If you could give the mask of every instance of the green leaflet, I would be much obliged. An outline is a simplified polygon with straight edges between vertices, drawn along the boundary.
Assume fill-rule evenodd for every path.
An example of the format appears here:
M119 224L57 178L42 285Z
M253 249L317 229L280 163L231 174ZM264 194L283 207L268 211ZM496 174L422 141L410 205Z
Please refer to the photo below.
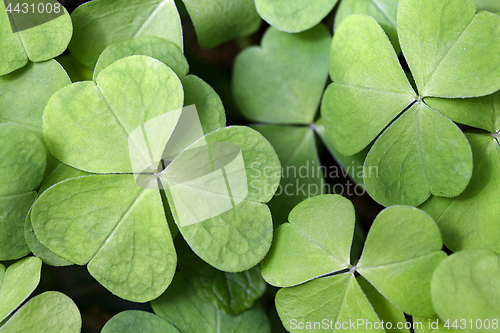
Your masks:
M333 81L325 93L321 109L322 116L327 133L336 149L343 155L353 155L364 149L403 109L416 99L415 94L404 73L400 66L393 48L384 32L375 20L363 15L354 15L344 20L337 29L332 42L330 60L330 75Z
M398 9L398 34L403 52L414 77L421 96L452 97L474 97L490 94L500 89L500 56L497 51L500 47L500 31L496 28L500 23L500 16L487 12L476 13L477 8L474 0L449 0L437 2L430 0L401 0Z
M52 20L25 30L13 32L6 9L4 0L0 4L0 57L2 60L0 64L0 75L5 75L25 66L29 61L38 62L46 61L55 57L62 53L68 45L72 36L72 26L71 19L65 8L61 4L59 7L63 14ZM46 1L42 3L59 4L55 1ZM43 2L36 1L37 5Z
M394 206L386 209L377 216L370 230L359 262L353 268L349 263L349 253L354 226L354 213L350 201L337 195L323 195L306 200L298 205L290 215L289 222L277 228L272 248L262 265L262 273L267 282L279 286L301 285L281 289L276 296L276 304L281 320L289 331L311 331L296 324L319 322L326 318L334 321L330 325L362 319L373 324L379 321L376 313L395 322L401 315L398 310L380 300L380 296L371 294L366 298L353 275L356 270L385 297L400 310L413 315L430 316L434 314L430 293L430 283L434 269L446 256L441 250L442 244L439 229L430 216L424 212L410 206ZM350 327L341 329L337 327L338 331L349 331ZM338 272L345 268L351 268L349 272ZM333 276L321 277L333 273ZM369 300L374 302L371 307Z
M292 33L299 32L310 29L319 23L333 8L338 0L319 0L312 2L305 0L255 0L256 7L261 17L274 27L279 30Z
M321 169L314 135L314 131L306 127L279 126L263 125L256 125L252 127L260 132L272 145L279 156L282 167L282 176L279 187L275 195L269 204L276 226L286 221L289 213L298 203L311 196L323 194L323 173Z
M389 206L398 202L423 203L431 194L443 197L452 197L464 191L468 184L472 171L472 155L469 144L459 128L448 119L428 107L424 103L420 102L415 104L392 124L384 132L377 140L366 157L364 168L364 180L367 191L378 202L385 206ZM380 182L379 178L383 178L384 182Z
M180 48L172 42L158 37L141 37L133 39L117 42L110 45L101 53L95 67L93 75L94 81L102 70L112 64L116 61L125 57L135 55L145 55L159 60L171 68L180 79L186 76L189 71L189 66Z
M497 193L500 176L497 166L500 161L500 152L498 144L494 137L488 135L468 134L467 137L472 147L474 159L474 169L470 184L460 196L452 199L432 197L420 207L434 217L441 230L445 245L453 251L478 248L488 248L498 253L500 252L499 240L500 236L500 229L497 225L498 207Z
M310 30L299 34L289 34L270 28L266 31L261 47L251 47L242 52L236 59L233 77L233 91L239 107L244 116L254 121L262 121L272 123L309 124L313 122L324 88L327 77L328 59L328 46L330 42L330 34L322 24Z
M320 278L298 286L279 290L276 297L276 307L285 328L291 332L312 332L322 329L334 332L355 332L359 331L368 332L383 332L379 319L361 289L353 274L349 273ZM363 325L357 326L358 319L371 323L371 327ZM352 322L357 324L352 326Z
M38 187L44 174L46 162L46 151L41 141L30 131L25 127L12 123L1 123L0 128L0 170L0 223L2 231L0 235L0 260L9 260L21 258L30 252L24 238L23 228L25 218L36 196L34 189Z
M177 329L169 323L161 318L151 313L142 311L128 310L119 313L113 317L106 323L100 333L133 333L142 331L150 333L180 333Z
M305 282L320 276L347 268L349 264L350 249L354 230L354 210L350 201L337 195L322 195L305 200L292 210L289 217L289 223L285 223L276 229L274 242L268 255L262 263L262 275L269 284L280 287L287 287ZM336 219L337 223L333 223Z
M394 206L384 210L377 216L368 234L362 254L357 266L358 272L364 277L379 291L400 309L409 314L423 316L430 316L435 313L431 302L430 291L430 281L435 268L447 255L441 251L442 243L440 231L433 219L423 211L407 206Z
M80 332L81 326L81 317L78 308L70 298L63 294L55 291L48 291L33 298L29 301L20 309L0 328L0 332L5 333L15 333L19 332L28 333L43 333L62 332L75 333Z
M463 124L486 130L492 133L500 129L500 92L479 98L457 99L427 98L425 99L425 103L435 110L437 110L454 121Z
M93 68L103 50L112 43L141 37L154 36L162 38L172 42L182 49L182 30L178 13L174 1L170 0L154 0L146 2L138 0L129 0L121 1L119 6L112 0L99 0L86 3L77 8L71 15L74 26L74 34L69 47L74 57L86 67Z
M260 26L261 20L255 8L254 0L183 0L195 28L199 45L204 48L212 48L224 42L240 37L245 37L255 32Z
M128 142L130 133L136 128L151 119L182 107L183 101L183 92L181 83L173 71L159 61L143 56L132 56L116 62L104 69L96 79L96 83L90 82L78 82L61 89L51 97L44 112L44 120L43 125L46 144L55 157L63 157L63 162L76 168L91 172L103 173L120 172L131 172ZM127 90L125 98L122 93L122 88ZM168 135L164 140L168 140Z
M500 320L500 281L499 277L500 269L499 256L491 251L478 249L476 250L460 251L450 256L439 265L433 275L431 289L433 303L439 317L443 320L451 322L458 320L458 326L466 322L463 332L488 332L484 325L487 319L491 326L492 320Z
M49 249L62 257L80 265L88 264L88 269L92 276L113 293L128 300L143 302L156 298L163 293L169 284L175 271L176 256L164 212L159 192L153 189L144 189L136 185L133 175L98 175L71 179L57 184L40 195L32 210L31 220L37 237Z
M184 333L193 333L204 332L211 333L224 332L233 333L244 332L261 332L266 333L270 332L270 327L269 322L264 312L261 307L254 307L236 316L231 316L226 314L221 310L210 300L200 294L190 281L186 279L184 274L178 273L175 277L171 287L161 296L152 302L152 306L155 313L160 317L168 321L180 331Z
M52 95L60 89L71 83L68 76L62 67L54 60L38 63L30 63L25 67L10 74L0 77L0 94L2 97L0 100L0 122L11 122L23 125L35 133L42 139L42 114L46 104Z
M40 279L40 273L42 264L41 260L35 257L29 257L18 261L7 268L0 264L0 299L2 299L0 306L0 320L3 320L12 312L34 291L38 284Z
M401 53L397 34L396 25L397 11L399 0L352 0L350 1L342 1L339 6L335 18L335 29L337 28L341 21L351 15L358 14L364 14L373 17L381 26L391 41L398 54Z

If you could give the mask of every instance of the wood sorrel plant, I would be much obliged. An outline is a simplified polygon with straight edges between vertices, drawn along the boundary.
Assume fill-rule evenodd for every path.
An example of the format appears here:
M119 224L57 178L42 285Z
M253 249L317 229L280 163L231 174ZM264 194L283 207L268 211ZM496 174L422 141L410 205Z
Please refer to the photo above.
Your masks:
M71 14L55 0L3 0L0 9L0 332L159 332L373 332L491 332L499 329L500 311L499 173L500 93L500 6L497 0L291 0L285 1L255 0L94 0L77 7ZM364 167L364 174L349 173L355 182L365 186L369 194L352 202L338 194L326 194L318 161L329 162L327 151L316 145L315 133L320 135L337 161L347 167ZM274 196L278 186L318 186L317 195L296 193ZM288 170L306 165L318 170L301 179ZM372 199L388 208L379 211L368 202ZM103 286L95 298L86 292ZM89 315L89 306L103 313ZM106 318L93 328L96 318Z

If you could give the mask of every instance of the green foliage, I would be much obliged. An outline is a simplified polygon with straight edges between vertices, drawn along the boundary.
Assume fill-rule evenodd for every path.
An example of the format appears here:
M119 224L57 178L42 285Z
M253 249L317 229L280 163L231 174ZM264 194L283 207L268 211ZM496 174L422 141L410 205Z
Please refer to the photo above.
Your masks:
M333 82L326 91L322 106L322 114L327 134L335 148L343 155L353 155L362 150L383 131L371 149L365 162L365 182L368 193L378 202L386 206L397 204L419 205L432 194L443 197L453 197L459 195L465 188L471 178L472 164L470 148L464 136L454 124L423 104L430 97L458 98L486 95L498 90L500 86L497 64L500 60L496 51L500 35L495 27L498 23L498 16L487 12L476 13L476 4L471 0L461 0L448 7L448 1L441 2L437 6L434 1L400 0L397 15L397 31L402 50L414 78L418 92L417 96L404 74L386 35L374 20L362 15L349 16L340 23L333 38L330 63L330 74ZM446 113L446 108L434 109ZM370 168L377 170L376 174L369 172Z
M268 283L285 288L279 291L276 298L278 312L286 328L292 331L302 331L295 323L300 322L321 322L325 317L340 323L361 319L373 323L379 322L379 318L374 310L375 306L382 305L386 310L379 310L387 318L387 305L370 296L375 302L370 306L353 273L358 272L382 294L401 310L412 315L429 316L434 314L430 291L430 283L434 269L446 256L441 250L442 242L438 227L429 215L415 208L406 206L396 206L385 209L376 218L368 234L361 258L354 267L349 264L349 253L354 227L354 213L352 205L348 200L336 195L324 195L309 199L299 204L290 214L290 222L282 225L276 230L275 240L270 252L262 264L262 274ZM402 316L391 309L389 315L397 318Z
M274 27L279 30L292 33L299 32L310 29L319 23L334 7L338 0L319 0L312 2L305 0L255 0L256 7L261 17Z
M439 317L451 325L454 321L458 320L458 327L462 328L464 332L481 332L489 330L485 327L486 320L490 325L495 319L498 324L500 309L500 281L499 277L500 269L498 255L490 250L477 250L459 251L450 256L439 265L433 275L431 288L433 303Z
M110 319L102 329L101 333L133 333L142 331L152 333L178 333L179 331L173 326L166 321L157 316L148 312L129 310L120 313Z
M58 332L80 332L81 324L80 314L76 306L71 299L61 293L52 291L43 293L31 299L13 314L9 317L34 290L40 281L41 260L35 257L29 257L12 264L7 268L0 264L0 299L2 299L0 306L0 321L8 318L0 328L0 332L4 333L23 332L30 333L41 332L45 333Z
M196 30L199 45L204 48L212 48L224 42L240 37L245 37L255 32L260 27L261 21L254 4L254 0L182 0L186 7Z
M36 62L42 62L53 58L59 55L65 50L69 43L72 36L72 29L71 18L64 7L60 6L63 15L42 24L32 27L28 29L15 32L10 22L9 15L6 11L5 3L3 0L0 4L0 75L5 75L25 66L29 61Z

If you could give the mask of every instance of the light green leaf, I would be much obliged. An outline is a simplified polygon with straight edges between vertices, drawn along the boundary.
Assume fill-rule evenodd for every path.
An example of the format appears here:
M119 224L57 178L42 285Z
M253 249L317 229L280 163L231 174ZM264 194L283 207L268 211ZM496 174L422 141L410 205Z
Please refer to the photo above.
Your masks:
M392 332L410 333L410 330L401 325L406 323L406 319L404 313L398 309L365 279L361 276L357 276L357 281L368 299L370 303L373 307L377 315L380 319L386 323L385 327L387 332L391 333ZM391 325L391 328L387 328Z
M474 0L445 0L437 2L433 0L401 0L398 9L398 32L401 46L406 59L415 79L419 91L422 96L451 97L474 97L490 94L500 89L500 55L497 51L500 47L500 16L487 12L476 13L477 8Z
M94 81L101 71L116 61L129 56L136 55L145 55L159 60L168 66L176 73L179 78L186 76L189 71L189 66L179 46L170 41L160 38L159 37L143 37L117 42L110 45L101 53L97 62L93 75Z
M460 99L426 98L425 103L454 121L463 124L486 130L493 133L500 129L500 92L494 94L478 98Z
M51 251L40 242L34 232L31 222L31 211L27 216L25 221L24 232L24 236L29 249L36 257L41 259L45 263L52 266L65 266L72 265L73 263L59 256Z
M488 250L475 249L477 250L460 251L450 256L439 265L433 275L431 286L432 300L437 313L442 320L459 321L464 320L467 324L463 332L488 332L484 324L488 321L491 327L492 320L500 321L500 262L497 254Z
M313 122L324 88L327 77L329 46L331 36L324 25L320 25L308 31L298 34L288 34L269 27L263 38L261 47L256 46L246 49L236 58L233 77L233 88L237 104L244 116L252 120L274 123L309 124Z
M256 7L261 17L274 27L279 30L291 33L299 32L310 29L319 23L323 18L329 14L337 2L337 0L317 0L313 2L306 0L255 0Z
M119 313L113 317L106 323L100 333L134 333L144 331L142 332L155 333L180 333L177 329L168 322L153 314L148 312L132 310L128 310Z
M10 122L20 124L26 127L43 139L42 130L42 114L46 104L52 95L60 89L71 83L68 76L62 67L55 60L52 60L40 63L30 63L25 67L10 74L0 77L0 111L0 122Z
M255 32L260 26L261 20L256 10L254 0L183 0L195 28L199 45L203 48L212 48L224 42L240 37L245 37Z
M0 237L0 260L11 260L20 258L30 253L24 238L24 221L36 196L35 188L37 188L43 177L46 163L46 151L42 143L33 132L20 125L12 123L0 123L0 130L0 172L0 224L1 228Z
M335 149L344 155L354 155L362 150L406 107L417 98L402 69L392 46L389 40L382 29L374 19L363 15L355 15L344 19L337 29L332 42L330 61L330 75L333 81L325 93L321 107L321 113L327 134Z
M420 207L430 214L436 221L443 235L444 244L452 251L458 251L466 249L483 248L488 248L500 254L500 229L498 222L500 202L498 198L498 188L500 180L500 171L498 167L500 160L500 148L495 138L489 135L468 134L467 137L472 147L474 159L474 169L470 184L460 196L452 199L432 197Z
M273 218L276 226L287 221L289 212L300 202L312 196L323 194L324 177L319 159L313 130L306 127L278 126L257 125L252 127L260 132L272 145L276 151L280 160L282 167L282 176L279 187L276 194L269 203Z
M92 276L111 292L125 299L138 302L145 302L160 296L170 283L175 270L176 256L158 190L150 190L138 187L132 175L104 175L75 178L59 183L45 191L36 202L32 210L31 221L36 234L40 241L52 251L64 258L80 265L88 264L88 269Z
M183 91L180 81L173 71L161 62L146 56L137 55L122 59L107 67L96 79L96 85L92 82L78 82L61 89L49 101L44 112L43 128L46 143L53 155L66 164L82 170L101 173L120 172L132 172L129 154L129 136L132 131L151 119L182 107L183 99ZM168 137L157 143L164 148Z
M331 141L331 137L327 135L325 127L321 117L315 124L314 129L321 139L334 159L340 164L345 172L346 176L348 175L356 184L364 188L363 171L363 167L366 156L371 148L371 145L355 155L347 156L341 154L336 150L334 145Z
M434 310L431 302L430 287L430 282L435 268L447 255L441 251L442 241L438 227L432 218L424 212L410 206L393 206L382 211L375 220L368 234L360 261L357 265L357 269L373 286L398 307L405 312L412 315L427 316L433 316Z
M41 266L42 264L41 260L35 257L29 257L18 261L11 265L6 270L4 265L0 265L0 298L2 301L0 304L0 321L4 319L12 312L34 291L38 284L40 279Z
M384 329L374 329L381 326L379 319L362 291L353 274L341 274L328 277L320 278L298 286L279 290L276 297L276 308L284 326L289 332L317 332L320 328L332 332L384 332ZM361 325L357 326L358 320Z
M45 61L54 58L63 52L67 47L72 36L72 24L71 19L65 8L56 1L35 1L36 5L41 4L59 5L62 15L44 23L27 29L14 32L5 7L6 1L0 3L0 60L0 75L5 75L25 66L29 60L35 62ZM21 18L22 12L17 14L17 18ZM14 8L16 3L12 1L12 7Z
M499 13L500 11L500 2L499 2L496 0L475 0L477 5L478 11L487 10L491 12L494 12Z
M270 333L270 328L269 322L262 308L256 307L246 311L237 316L231 316L226 314L221 310L211 301L200 295L196 289L183 274L177 273L171 287L161 296L151 303L154 311L157 315L171 323L180 331L184 333L197 333L201 332L212 333L224 332L230 333L249 332Z
M73 178L84 176L92 175L92 174L84 171L73 168L63 163L59 163L54 169L42 182L38 191L41 194L50 187L62 181Z
M322 195L305 200L294 208L290 214L289 219L290 223L284 223L276 230L274 242L268 255L262 263L262 275L267 282L275 286L285 287L299 284L323 275L344 269L349 266L351 244L354 231L354 224L355 216L353 207L350 201L338 195Z
M81 317L78 308L70 298L60 292L52 291L48 291L33 298L11 317L0 330L3 333L51 333L55 332L76 333L80 332L81 326Z
M80 61L84 66L93 68L103 50L109 45L113 43L140 37L153 36L169 40L182 49L182 30L179 15L173 0L153 0L145 2L140 0L122 0L117 7L115 0L98 0L85 3L76 9L71 16L74 26L74 35L69 46L70 50L76 59Z
M445 197L451 197L459 195L467 186L472 174L472 154L466 138L457 126L447 118L429 108L424 103L420 102L415 104L391 125L377 140L368 154L364 166L364 178L367 191L374 200L385 206L397 204L404 204L416 206L422 204L432 194Z
M218 94L213 89L213 88L200 78L194 75L189 75L181 79L184 90L185 97L184 106L189 106L195 104L204 134L207 134L215 130L226 126L226 117L224 107Z
M272 236L272 219L267 205L263 204L272 198L280 180L280 167L279 160L272 146L257 132L246 127L234 127L221 128L209 134L179 155L161 174L161 179L167 194L173 215L180 232L191 247L204 261L219 269L232 272L247 270L261 261L270 247Z
M351 15L358 14L364 14L373 17L381 26L391 41L398 54L401 52L398 39L396 27L397 27L396 23L397 11L399 0L352 0L348 1L342 1L339 6L335 18L335 30L343 19Z

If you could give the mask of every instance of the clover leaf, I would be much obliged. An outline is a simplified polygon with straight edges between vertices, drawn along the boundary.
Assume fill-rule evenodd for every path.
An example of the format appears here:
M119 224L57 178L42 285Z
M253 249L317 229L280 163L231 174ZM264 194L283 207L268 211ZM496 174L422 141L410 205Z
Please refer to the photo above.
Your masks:
M432 278L431 289L433 303L439 317L450 324L458 320L458 327L462 328L464 332L470 332L487 331L486 323L491 327L491 323L496 320L497 324L500 319L500 281L499 277L500 269L500 262L497 254L489 250L477 249L457 252L453 254L442 262L436 269Z
M78 7L71 15L74 27L74 35L69 46L70 51L77 60L86 67L93 68L103 50L112 43L141 37L154 36L169 40L181 49L183 45L182 38L182 29L178 12L173 0L155 0L146 2L138 0L130 0L120 1L118 6L114 0L98 0L88 2Z
M285 32L294 33L307 30L318 24L324 17L328 15L335 5L338 0L317 0L313 2L305 0L255 0L255 4L259 13L264 20L277 29Z
M351 203L346 199L337 195L323 195L308 199L296 206L290 215L289 222L282 225L276 230L275 240L269 253L262 263L262 275L268 283L285 288L278 291L276 301L278 312L286 328L293 331L302 331L295 325L299 322L320 322L325 318L330 318L335 322L347 322L362 319L371 323L378 322L379 318L373 307L380 303L370 305L354 275L356 271L400 310L413 315L430 316L434 314L430 293L430 282L434 269L446 256L441 250L442 242L438 227L429 215L415 208L407 206L394 206L386 209L377 216L368 234L361 258L354 267L349 264L349 255L354 227L354 211Z
M477 5L478 7L478 11L487 10L493 12L500 13L500 3L494 0L476 0Z
M142 331L150 333L180 333L177 329L169 323L158 316L148 312L132 310L128 310L119 313L106 322L106 323L100 333L133 333Z
M260 26L261 20L256 10L254 0L183 0L195 28L198 39L198 44L204 48L212 48L224 42L240 37L245 37L255 32Z
M40 332L80 332L81 324L81 319L78 309L71 299L61 293L51 291L43 293L33 298L17 310L13 315L9 317L10 314L19 307L22 303L36 288L40 280L41 260L35 257L30 257L17 261L6 268L0 264L0 299L2 299L0 306L0 320L3 324L0 328L0 332L4 333L17 332L25 332L29 333ZM7 318L5 322L1 321Z
M172 70L157 60L144 56L132 56L119 60L102 70L94 82L79 82L62 89L51 98L44 112L44 133L47 143L54 155L70 166L101 174L70 179L58 183L42 193L32 209L31 220L35 234L43 245L61 257L81 265L88 264L88 270L103 286L122 298L142 302L157 298L169 285L175 270L176 256L157 183L161 182L178 228L196 253L213 266L230 271L241 271L256 265L267 253L272 237L272 220L265 202L270 200L279 177L279 162L271 146L255 131L242 127L222 128L204 136L204 132L223 126L225 121L223 109L214 91L201 80L193 76L186 76L186 99L200 104L200 113L182 107L184 94L181 82ZM269 168L278 176L268 177L262 176L264 168ZM248 190L245 196L235 190L243 186ZM195 128L196 116L206 123ZM201 177L213 171L217 171L200 183ZM160 158L166 165L157 170ZM193 216L199 220L186 223ZM238 147L237 152L226 148ZM230 183L218 184L225 179Z
M496 48L497 32L494 28L499 19L497 15L485 12L476 13L476 4L470 0L461 0L452 6L447 5L448 1L440 2L438 7L431 1L400 0L398 11L398 33L400 44L418 88L419 96L415 93L402 70L386 35L374 20L362 15L349 16L339 25L332 42L330 65L330 74L333 82L326 91L322 106L322 114L327 134L340 154L351 155L358 153L383 132L371 149L366 159L364 179L368 193L378 202L386 206L397 204L419 205L431 195L449 197L458 196L470 181L472 164L470 148L463 134L451 121L424 105L429 97L453 98L487 95L499 89ZM370 169L377 169L374 173L365 173ZM454 175L450 182L448 175ZM382 132L393 121L388 129Z
M21 258L29 253L24 236L24 221L36 197L35 189L39 186L45 171L46 161L46 150L42 143L35 134L26 128L14 123L0 123L0 158L0 223L2 231L0 235L0 260L11 260Z
M233 89L237 105L244 116L253 121L269 123L252 126L267 138L276 150L281 162L283 170L280 188L270 204L274 219L278 224L285 221L290 210L298 203L309 196L323 193L323 175L320 166L312 123L314 121L327 78L329 45L331 36L323 25L319 25L311 30L297 34L288 34L269 27L263 38L261 47L250 47L237 56L235 63L233 81ZM290 146L297 147L290 151Z
M72 36L72 25L70 16L64 7L56 1L48 0L50 1L35 1L35 6L44 5L42 13L47 5L47 13L42 14L36 13L22 13L27 8L21 9L21 12L12 10L17 3L9 1L2 1L0 4L0 57L2 61L0 64L0 75L5 75L25 66L29 61L36 62L42 62L53 58L61 54L67 47ZM49 4L51 9L52 14L48 14L48 8ZM11 6L8 12L6 7L9 3Z
M339 6L335 18L335 30L342 20L354 14L364 14L373 17L379 23L386 33L398 54L401 52L398 39L396 28L397 11L399 0L353 0L349 1L342 1Z

